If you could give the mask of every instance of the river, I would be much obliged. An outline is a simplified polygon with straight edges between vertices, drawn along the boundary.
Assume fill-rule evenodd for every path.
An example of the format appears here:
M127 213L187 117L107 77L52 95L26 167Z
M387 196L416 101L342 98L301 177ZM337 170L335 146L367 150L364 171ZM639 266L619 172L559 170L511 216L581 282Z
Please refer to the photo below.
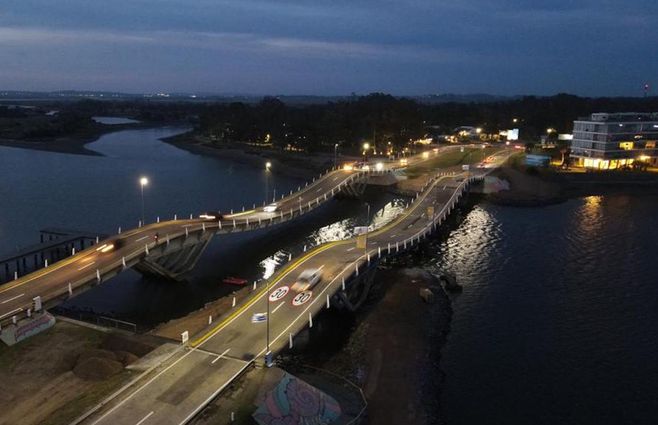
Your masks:
M451 330L439 364L442 371L441 415L447 424L653 424L658 416L658 271L656 256L658 199L639 196L608 196L577 199L549 207L522 209L481 203L466 211L460 225L430 245L424 266L436 273L446 269L456 274L465 291L454 298ZM261 169L192 154L158 140L185 129L167 128L124 131L105 135L87 147L105 156L82 156L0 147L0 253L37 242L39 228L62 227L109 233L136 225L141 213L138 179L144 174L151 180L145 189L146 221L216 208L224 210L263 202L265 175ZM349 236L353 226L365 224L363 201L330 202L320 213L278 230L216 238L189 280L177 283L145 278L130 270L66 303L67 308L88 309L150 326L184 314L231 290L217 283L222 276L234 274L252 279L268 277L291 253L298 254L304 245ZM379 192L365 195L374 210L372 221L381 226L403 208L403 199ZM279 191L289 191L303 182L274 174L269 183Z
M558 205L530 209L502 207L484 203L474 207L457 229L437 246L427 266L437 272L443 269L456 273L465 290L453 301L453 319L440 364L445 377L441 399L442 417L448 425L469 424L654 424L658 415L658 272L656 249L658 238L658 198L638 196L608 196L577 199Z

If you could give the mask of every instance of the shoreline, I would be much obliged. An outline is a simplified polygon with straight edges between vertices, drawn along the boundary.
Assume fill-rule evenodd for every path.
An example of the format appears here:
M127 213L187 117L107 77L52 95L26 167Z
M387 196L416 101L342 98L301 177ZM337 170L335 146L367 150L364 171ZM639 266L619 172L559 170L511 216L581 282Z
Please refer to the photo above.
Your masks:
M33 140L4 139L0 137L0 146L48 152L78 155L99 156L103 156L103 154L86 148L87 144L95 142L105 135L121 131L130 130L136 130L163 127L178 124L176 123L164 123L141 122L137 123L117 124L98 124L93 131L87 133L51 139Z
M554 172L546 171L533 175L510 167L505 167L491 174L492 176L508 182L511 189L485 195L486 200L496 205L518 207L538 207L558 204L569 200L592 196L629 195L638 196L658 196L658 174L621 172L603 173Z
M164 142L191 153L206 156L229 160L259 168L262 168L267 161L272 162L272 172L278 174L301 179L308 179L316 176L322 172L333 167L333 155L320 153L316 154L283 152L275 150L266 150L239 143L223 146L215 146L196 139L193 130L184 133L161 139ZM338 156L338 163L348 160L352 160L355 158L344 156Z

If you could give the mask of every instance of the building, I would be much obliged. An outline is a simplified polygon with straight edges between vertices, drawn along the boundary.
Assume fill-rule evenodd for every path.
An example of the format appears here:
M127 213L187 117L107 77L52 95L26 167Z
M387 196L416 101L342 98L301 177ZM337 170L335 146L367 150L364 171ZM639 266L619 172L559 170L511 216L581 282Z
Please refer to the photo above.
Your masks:
M657 147L658 135L658 113L594 113L589 117L577 119L574 123L571 156L576 166L600 169L614 169L625 166L629 166L638 161L646 162L653 166L658 165L658 151Z

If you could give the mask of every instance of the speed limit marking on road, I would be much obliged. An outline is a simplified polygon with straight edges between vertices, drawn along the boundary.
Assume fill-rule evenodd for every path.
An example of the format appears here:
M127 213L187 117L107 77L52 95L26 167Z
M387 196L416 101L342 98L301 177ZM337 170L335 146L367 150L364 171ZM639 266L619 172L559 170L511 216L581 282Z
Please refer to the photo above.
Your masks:
M299 306L309 301L312 297L312 292L310 291L306 291L298 294L293 298L292 302L293 306Z
M289 287L287 286L281 286L274 290L273 290L269 296L269 301L271 302L275 302L280 300L284 297L286 296L289 291Z

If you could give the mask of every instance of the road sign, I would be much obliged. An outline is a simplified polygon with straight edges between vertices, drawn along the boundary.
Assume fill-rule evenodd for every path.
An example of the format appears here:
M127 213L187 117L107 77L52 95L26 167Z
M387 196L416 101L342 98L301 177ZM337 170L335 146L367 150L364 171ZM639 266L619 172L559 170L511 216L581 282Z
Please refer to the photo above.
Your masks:
M280 300L286 296L289 291L289 287L287 286L281 286L272 291L269 296L269 301L271 302L275 302Z
M292 302L293 306L298 306L302 305L307 302L312 298L312 292L310 291L305 291L298 294L293 298Z
M368 226L358 226L354 227L354 233L355 235L359 235L367 233L369 228Z
M359 249L365 249L366 247L367 240L367 236L365 235L360 235L357 237L356 246Z
M189 340L189 332L187 331L183 331L185 332L181 333L181 340L182 344L186 344Z

